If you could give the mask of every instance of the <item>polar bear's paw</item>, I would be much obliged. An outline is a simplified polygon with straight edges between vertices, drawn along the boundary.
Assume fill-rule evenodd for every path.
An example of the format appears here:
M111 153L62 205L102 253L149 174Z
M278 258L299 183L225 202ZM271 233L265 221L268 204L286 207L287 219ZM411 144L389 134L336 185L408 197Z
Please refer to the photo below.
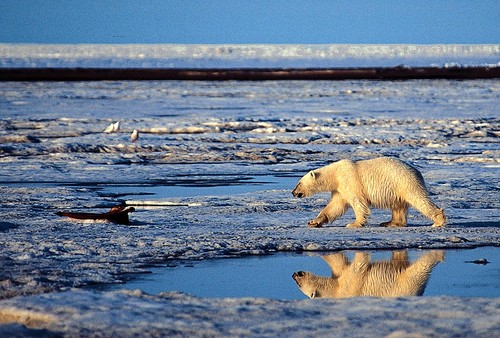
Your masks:
M390 221L388 222L384 222L380 223L380 227L404 227L407 225L405 224L396 223L391 221Z
M443 209L438 209L433 218L434 224L433 223L432 227L445 227L446 221L446 217Z
M323 223L320 221L316 219L312 220L308 222L308 227L315 228L319 228L323 226Z
M345 227L350 228L359 228L363 227L363 224L360 223L355 221L356 222L354 222L347 224L347 226Z

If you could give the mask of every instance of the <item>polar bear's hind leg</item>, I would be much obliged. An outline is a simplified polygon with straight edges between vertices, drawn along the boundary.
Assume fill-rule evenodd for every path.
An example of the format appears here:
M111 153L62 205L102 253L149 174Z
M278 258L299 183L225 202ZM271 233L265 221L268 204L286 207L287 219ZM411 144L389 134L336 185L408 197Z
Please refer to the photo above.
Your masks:
M405 227L407 224L407 219L408 207L407 203L392 209L392 219L388 222L384 222L379 225L382 227Z
M427 194L424 196L410 196L408 199L408 203L417 210L425 216L430 219L434 222L432 227L444 227L446 223L446 217L443 209L438 208L429 198Z

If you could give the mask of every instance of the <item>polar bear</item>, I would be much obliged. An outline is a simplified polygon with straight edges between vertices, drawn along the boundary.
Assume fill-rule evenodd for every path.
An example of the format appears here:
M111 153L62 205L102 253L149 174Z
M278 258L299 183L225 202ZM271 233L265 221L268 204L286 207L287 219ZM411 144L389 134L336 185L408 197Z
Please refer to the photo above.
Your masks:
M355 215L355 221L347 225L347 227L355 228L364 226L370 213L369 207L392 209L392 219L388 222L384 222L379 226L392 227L406 227L408 207L411 206L433 221L433 227L445 227L446 219L443 209L439 209L430 199L422 175L418 170L399 160L387 157L379 157L372 159L354 162L346 159L338 161L310 172L302 177L292 192L293 196L300 198L323 192L331 192L332 196L330 201L317 217L308 223L309 227L319 227L340 217L350 206L353 210Z
M332 277L321 277L308 272L301 271L295 272L292 276L301 291L310 298L340 298L364 296L383 297L400 297L419 296L423 294L432 270L438 263L444 260L444 251L436 250L424 254L414 262L410 264L407 251L394 251L390 261L370 262L370 255L364 252L356 252L351 264L343 253L338 253L322 257L332 269Z

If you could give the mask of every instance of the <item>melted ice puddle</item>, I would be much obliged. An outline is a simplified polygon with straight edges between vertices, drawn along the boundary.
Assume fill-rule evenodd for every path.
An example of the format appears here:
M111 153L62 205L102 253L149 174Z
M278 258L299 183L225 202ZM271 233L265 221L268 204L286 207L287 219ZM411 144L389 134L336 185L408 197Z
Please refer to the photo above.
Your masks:
M250 176L235 177L234 175L219 175L217 180L212 177L207 178L189 179L183 178L176 181L154 185L108 185L101 188L100 194L103 196L113 196L118 194L135 200L154 199L166 199L180 197L209 196L219 196L239 194L267 190L287 190L291 191L296 184L300 176L278 176L272 175Z
M312 253L303 254L281 253L265 256L255 256L180 263L151 269L151 274L136 276L124 284L105 288L114 290L123 289L135 290L139 289L147 293L154 294L171 291L177 291L201 297L260 297L287 300L308 298L300 289L292 276L296 271L295 278L299 279L300 272L307 271L319 276L330 278L333 271L355 264L354 275L360 275L359 270L369 258L369 269L377 269L389 275L403 264L409 273L409 279L426 272L430 273L422 295L427 296L500 297L500 264L498 260L499 247L484 247L474 249L444 250L361 251L345 251L333 253ZM383 278L382 287L387 289L387 280Z

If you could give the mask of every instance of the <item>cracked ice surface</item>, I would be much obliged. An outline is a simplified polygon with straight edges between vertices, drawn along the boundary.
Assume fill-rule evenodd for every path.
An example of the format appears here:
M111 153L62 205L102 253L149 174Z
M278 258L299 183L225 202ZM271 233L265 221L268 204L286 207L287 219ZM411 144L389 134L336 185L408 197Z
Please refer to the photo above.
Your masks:
M249 335L271 335L287 327L295 328L300 337L310 327L324 328L332 320L331 307L344 318L339 327L363 326L355 318L366 318L367 323L387 324L399 306L398 320L413 318L416 331L401 325L401 331L453 335L452 323L460 323L470 335L480 335L498 327L498 300L445 298L316 302L281 302L269 300L205 300L172 293L164 297L93 291L76 291L71 288L103 283L121 283L125 273L145 272L150 264L181 260L193 260L263 254L278 251L306 251L352 249L442 248L499 245L499 213L500 121L499 117L500 81L493 81L315 82L212 83L171 82L11 83L0 83L0 196L1 200L0 245L0 308L7 322L26 324L20 311L32 318L37 311L47 316L31 327L72 336L85 335L86 330L107 333L99 324L101 309L123 307L123 317L115 323L142 323L143 333L166 332L156 326L162 321L146 309L160 306L180 317L193 308L202 320L180 319L173 326L178 334ZM394 156L411 163L423 173L435 203L446 210L450 225L444 229L429 228L429 221L414 211L409 214L409 227L401 229L378 228L377 224L388 219L388 211L374 211L365 229L344 229L352 217L351 213L322 229L308 229L306 225L327 202L328 196L321 195L305 200L292 199L291 190L298 178L311 169L341 158L363 159L380 155ZM79 222L56 216L55 211L70 210L101 212L122 201L135 205L131 227L101 222ZM233 323L235 317L259 318L265 313L273 313L274 319L256 324L249 332ZM490 323L464 315L480 308L495 318ZM324 324L303 323L299 330L293 325L305 315ZM106 126L120 120L121 129L115 133L102 133ZM431 308L436 317L451 319L443 323L421 315ZM134 128L140 131L139 141L131 144L129 137ZM380 330L382 336L398 330L397 320L393 329ZM22 330L13 324L2 327L11 330ZM372 306L380 311L366 310Z

